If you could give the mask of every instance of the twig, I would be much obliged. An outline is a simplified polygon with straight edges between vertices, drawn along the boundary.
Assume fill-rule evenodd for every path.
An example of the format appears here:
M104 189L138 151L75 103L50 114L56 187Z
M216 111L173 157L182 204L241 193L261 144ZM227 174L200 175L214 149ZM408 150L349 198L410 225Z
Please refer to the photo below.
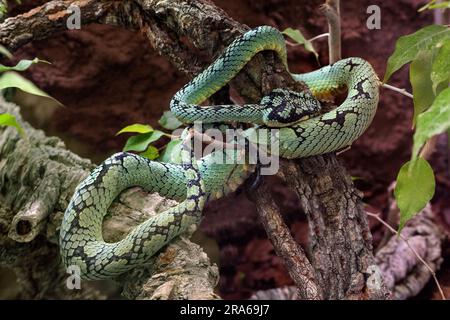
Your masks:
M211 145L215 148L222 150L223 149L233 149L237 148L239 149L243 149L243 147L239 144L233 144L217 140L206 134L198 131L194 129L193 131L193 135L195 139L199 139L201 142L206 144Z
M324 38L329 36L329 33L325 33L318 35L306 41L312 42L319 39ZM287 45L295 47L296 46L303 45L299 43L294 43L287 40L285 41Z
M382 83L381 86L385 88L399 93L403 95L412 99L413 99L413 95L402 88L398 88L394 86L388 84Z
M328 22L329 34L328 42L329 46L329 63L332 64L340 60L341 60L341 30L340 13L340 9L339 0L326 0L325 4L322 5L320 9L326 17Z
M378 216L380 215L373 213L369 212L365 212L368 213L366 214L376 219L381 223L393 233L403 240L410 249L421 263L428 269L432 276L440 293L442 300L446 300L446 298L440 285L435 273L429 265L417 252L409 243L407 239L404 237L387 223Z
M315 40L327 37L329 37L330 34L328 33L324 33L319 35L318 35L314 37L309 40L311 42L315 41Z

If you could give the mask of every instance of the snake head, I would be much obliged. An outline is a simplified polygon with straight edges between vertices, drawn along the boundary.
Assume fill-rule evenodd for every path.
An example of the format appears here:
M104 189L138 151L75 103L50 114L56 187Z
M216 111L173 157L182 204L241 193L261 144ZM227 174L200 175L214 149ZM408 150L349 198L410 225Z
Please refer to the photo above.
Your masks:
M305 120L320 113L321 107L320 103L309 91L299 92L283 89L275 89L270 94L263 97L260 103L264 107L263 118L264 124L270 127L284 127Z

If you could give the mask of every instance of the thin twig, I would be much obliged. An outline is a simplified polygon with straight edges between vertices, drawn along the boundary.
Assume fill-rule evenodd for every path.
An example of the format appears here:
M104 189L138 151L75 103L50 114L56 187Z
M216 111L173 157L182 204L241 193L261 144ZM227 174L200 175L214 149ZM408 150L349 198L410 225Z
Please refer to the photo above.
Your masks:
M308 41L312 42L318 39L325 38L325 37L329 37L330 34L328 33L325 33L318 35L314 37L309 40Z
M376 219L392 232L392 233L397 235L398 237L402 239L414 254L423 265L428 269L432 276L435 282L441 296L442 300L446 300L446 298L436 276L436 274L426 261L422 258L414 248L409 244L408 240L404 237L387 223L378 216L380 215L373 213L369 212L365 212L370 216Z
M203 143L210 145L220 150L227 149L236 149L234 148L240 149L244 149L242 148L244 147L239 144L233 144L217 140L206 134L193 129L193 134L194 138L198 139Z
M381 86L385 88L399 93L403 95L412 99L413 99L413 95L402 88L398 88L394 86L388 84L382 83Z
M332 64L340 60L341 60L341 32L340 9L339 0L326 0L325 4L322 5L320 10L326 17L328 22L329 34L328 40L329 48L329 63Z

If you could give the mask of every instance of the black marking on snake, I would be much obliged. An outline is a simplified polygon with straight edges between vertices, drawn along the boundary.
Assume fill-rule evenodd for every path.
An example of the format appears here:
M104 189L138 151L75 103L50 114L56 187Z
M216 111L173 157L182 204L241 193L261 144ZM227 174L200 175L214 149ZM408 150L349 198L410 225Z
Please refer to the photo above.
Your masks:
M306 116L310 116L315 114L319 111L320 107L320 103L314 103L314 99L303 93L298 93L290 91L273 91L268 95L269 99L269 103L265 104L264 107L271 110L268 116L268 119L282 123L293 123L298 121ZM272 102L276 99L280 99L281 103L275 106ZM294 99L298 100L301 105L297 105L288 102L294 100ZM288 111L287 115L284 114Z
M343 126L345 122L346 115L351 114L353 114L357 116L360 115L356 112L351 110L348 110L344 112L338 112L336 113L336 117L332 119L321 119L321 122L327 125L332 125L333 123L337 123L338 125Z
M132 157L134 156L130 153L123 152L115 154L114 158L113 159L117 161L121 161L119 162L123 163L123 160L128 157Z
M354 88L354 89L358 91L358 93L354 96L350 97L351 100L355 100L360 98L362 97L366 99L371 99L371 97L369 93L365 91L364 92L363 84L364 82L370 80L367 78L365 78L360 81L359 80Z
M350 67L349 72L352 72L354 67L356 67L360 65L360 63L355 63L351 58L345 65L345 67L349 66Z
M89 261L90 261L90 259L84 251L84 248L82 246L78 246L74 251L74 255L72 256L78 256L82 258L82 260ZM90 264L87 264L88 269L90 266Z

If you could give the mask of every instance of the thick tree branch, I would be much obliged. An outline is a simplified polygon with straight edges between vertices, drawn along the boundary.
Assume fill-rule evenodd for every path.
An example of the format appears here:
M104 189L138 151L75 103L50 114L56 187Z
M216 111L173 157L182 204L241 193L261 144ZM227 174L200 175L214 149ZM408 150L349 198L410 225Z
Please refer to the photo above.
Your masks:
M300 204L308 219L310 230L310 260L316 271L316 277L327 299L384 299L388 293L382 282L377 288L371 285L371 273L376 272L375 263L372 252L372 240L365 213L362 207L360 194L355 190L352 182L345 170L337 161L335 155L330 154L319 157L308 158L297 162L283 162L281 168L281 175L295 191L300 199Z
M322 299L322 295L321 290L315 277L315 272L308 260L303 249L298 245L292 237L288 228L283 221L278 209L273 198L271 197L269 188L267 186L265 181L262 181L261 185L253 191L248 193L249 197L254 200L260 219L263 224L268 236L274 247L277 254L283 259L289 273L297 287L298 292L297 296L301 299L305 299L318 300Z

